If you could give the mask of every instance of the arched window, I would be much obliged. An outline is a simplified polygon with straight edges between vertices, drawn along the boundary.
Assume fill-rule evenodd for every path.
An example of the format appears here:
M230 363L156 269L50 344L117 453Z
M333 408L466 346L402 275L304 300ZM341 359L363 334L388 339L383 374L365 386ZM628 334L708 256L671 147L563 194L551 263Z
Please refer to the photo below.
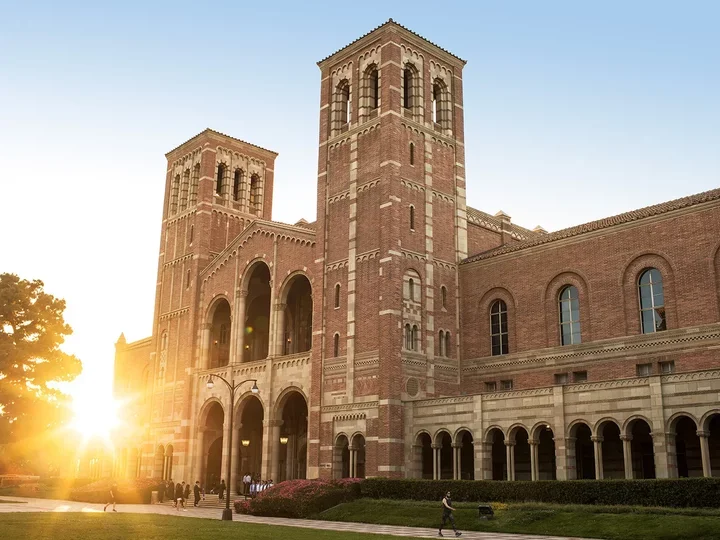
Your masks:
M568 345L581 343L579 300L578 289L574 286L570 285L563 288L559 296L559 302L561 345Z
M409 214L410 228L411 230L415 230L415 210L414 206L410 206L409 209Z
M642 333L647 334L667 330L664 302L664 293L662 277L661 273L655 268L651 268L644 271L641 275L639 281L639 297Z
M507 354L509 350L508 343L508 329L507 308L506 303L502 300L496 300L492 305L490 310L491 320L491 338L492 350L491 352L493 356Z
M367 74L367 80L369 93L368 98L368 107L372 110L377 109L379 105L379 75L377 70L374 65L368 69Z
M408 350L413 350L413 340L412 329L410 325L406 323L405 328L405 349Z
M411 334L412 340L412 350L416 351L419 350L419 331L417 326L413 325Z
M183 176L181 187L180 196L180 209L181 211L185 210L188 206L188 199L191 179L190 172L189 168L184 171Z
M189 288L191 283L191 270L187 270L186 277L186 288Z
M259 185L260 181L257 174L252 174L250 181L250 192L249 211L255 215L260 210L260 206Z
M409 145L409 149L410 157L409 155L410 165L414 165L414 151L415 147L414 143L411 142Z
M333 133L338 133L347 130L351 116L351 103L350 82L346 79L341 80L335 89L333 108Z
M228 342L229 337L229 333L228 326L225 324L221 324L219 330L219 344L222 345L226 345Z
M334 334L333 349L333 356L338 358L339 354L339 341L340 337L338 332Z
M189 197L189 206L194 206L197 201L197 193L200 174L200 165L196 164L193 168L191 179L191 183Z
M408 296L410 301L415 301L415 284L414 279L410 278L408 284Z
M216 194L222 195L226 166L222 163L217 166L216 190Z
M178 173L174 178L171 184L170 210L170 214L175 214L178 209L178 197L180 181L180 176Z
M243 183L244 172L240 169L236 169L234 174L233 189L233 201L238 201L241 199L242 181Z
M335 286L334 307L339 309L340 305L340 284L336 284Z
M446 350L445 343L445 332L442 330L439 331L438 348L438 356L442 357L446 356L445 351Z
M445 83L440 79L436 79L433 84L432 97L432 118L434 123L444 130L449 129L450 125L451 110L450 109L450 99L449 92Z
M403 71L403 106L404 108L412 111L417 105L416 100L417 102L419 97L417 94L418 78L418 74L417 70L413 64L407 63Z
M445 332L444 351L443 357L447 357L451 356L450 351L451 353L451 349L450 332Z
M446 310L447 304L447 290L445 286L441 286L441 307Z
M189 243L191 246L194 240L194 225L192 225L190 226L189 235Z

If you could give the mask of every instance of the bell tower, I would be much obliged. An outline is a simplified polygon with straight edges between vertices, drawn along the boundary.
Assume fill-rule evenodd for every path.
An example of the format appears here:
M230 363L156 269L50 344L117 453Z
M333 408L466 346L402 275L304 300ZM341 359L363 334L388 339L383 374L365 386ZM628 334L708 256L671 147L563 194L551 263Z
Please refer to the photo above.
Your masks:
M459 340L458 264L467 254L462 88L462 70L466 62L391 20L318 63L321 71L320 133L317 200L318 216L318 244L324 252L317 259L316 275L322 275L324 305L318 305L314 320L322 322L321 339L313 339L313 356L326 370L313 376L313 397L326 406L373 404L364 414L366 475L405 476L404 401L459 392ZM332 418L319 416L314 421L321 433L332 428ZM317 449L320 470L331 463L331 451Z

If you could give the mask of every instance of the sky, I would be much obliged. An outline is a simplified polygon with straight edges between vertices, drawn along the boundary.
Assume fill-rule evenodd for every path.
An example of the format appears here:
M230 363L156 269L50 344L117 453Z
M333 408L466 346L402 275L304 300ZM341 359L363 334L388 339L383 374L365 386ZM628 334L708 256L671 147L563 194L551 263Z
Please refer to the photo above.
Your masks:
M208 127L276 151L274 219L289 222L315 218L320 71L315 63L391 18L468 61L463 74L468 205L493 214L502 209L519 225L555 230L720 186L720 2L711 1L577 1L371 2L186 2L182 1L50 2L0 0L0 226L3 231L0 271L45 281L46 291L67 301L66 318L75 331L63 347L83 360L84 370L71 392L107 396L111 383L115 342L122 331L132 341L151 334L167 151Z

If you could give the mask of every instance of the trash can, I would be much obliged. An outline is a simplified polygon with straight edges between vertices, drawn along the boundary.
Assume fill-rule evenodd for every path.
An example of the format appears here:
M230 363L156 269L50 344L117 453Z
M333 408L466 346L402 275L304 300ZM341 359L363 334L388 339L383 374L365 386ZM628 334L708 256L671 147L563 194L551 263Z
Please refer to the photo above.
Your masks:
M158 504L159 498L159 492L157 491L151 491L151 499L150 503L153 504Z
M481 519L491 519L495 516L491 504L480 504L478 507L478 517Z

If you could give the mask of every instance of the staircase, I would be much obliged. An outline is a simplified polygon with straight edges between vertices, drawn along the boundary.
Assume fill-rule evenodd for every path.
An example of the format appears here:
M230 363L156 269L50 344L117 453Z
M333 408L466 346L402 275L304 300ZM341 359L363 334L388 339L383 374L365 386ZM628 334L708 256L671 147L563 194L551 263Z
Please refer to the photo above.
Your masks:
M211 508L224 509L226 504L225 499L220 500L218 494L205 494L205 500L201 499L198 504L198 508ZM240 495L232 495L230 498L230 508L234 510L234 502L237 500L244 500L244 496ZM185 508L193 508L194 496L191 491L190 497L185 501ZM174 503L172 500L166 500L161 504L164 506L168 506L172 507Z

